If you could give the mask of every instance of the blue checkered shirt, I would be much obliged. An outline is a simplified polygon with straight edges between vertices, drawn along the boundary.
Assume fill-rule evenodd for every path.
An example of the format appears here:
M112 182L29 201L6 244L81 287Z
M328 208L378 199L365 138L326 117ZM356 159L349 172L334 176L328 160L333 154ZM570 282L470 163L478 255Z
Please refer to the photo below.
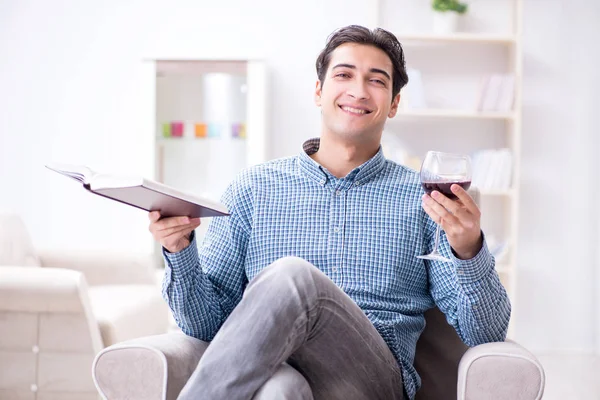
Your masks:
M294 255L309 261L323 272L358 304L389 346L402 368L405 390L411 399L420 386L420 379L413 365L416 344L425 324L423 312L437 305L468 346L505 339L511 310L507 295L494 268L495 262L485 243L479 254L469 260L460 260L455 257L444 234L441 240L441 253L453 259L452 263L425 261L415 257L431 251L436 225L422 209L421 200L423 193L417 172L385 159L381 149L372 159L338 179L308 156L318 150L320 139L311 139L304 144L304 150L297 156L270 161L242 171L224 193L222 201L230 210L231 216L213 218L199 251L194 238L190 246L178 253L164 252L166 264L163 292L178 324L186 334L207 341L211 340L242 297L245 287L262 269L282 257Z

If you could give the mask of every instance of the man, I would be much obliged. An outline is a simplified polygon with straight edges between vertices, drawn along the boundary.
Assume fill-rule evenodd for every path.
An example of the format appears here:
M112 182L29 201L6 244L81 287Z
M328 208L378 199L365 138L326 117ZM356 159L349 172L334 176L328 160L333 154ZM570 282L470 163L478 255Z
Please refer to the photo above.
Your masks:
M187 334L211 343L179 398L193 399L264 399L276 392L283 399L413 399L421 383L413 365L416 342L424 327L424 311L438 305L467 345L504 340L510 315L510 303L500 282L480 228L480 212L468 194L457 184L451 188L459 200L451 200L438 192L424 196L417 173L383 158L380 144L384 123L396 114L400 98L399 91L407 82L403 50L395 37L384 30L350 26L333 33L318 59L315 101L322 111L321 138L308 140L299 156L271 161L242 171L222 196L232 215L213 219L199 253L193 231L201 222L182 217L160 219L158 212L150 213L150 231L163 246L166 263L163 293L179 326ZM444 227L441 250L453 263L422 260L415 257L431 251L436 222Z

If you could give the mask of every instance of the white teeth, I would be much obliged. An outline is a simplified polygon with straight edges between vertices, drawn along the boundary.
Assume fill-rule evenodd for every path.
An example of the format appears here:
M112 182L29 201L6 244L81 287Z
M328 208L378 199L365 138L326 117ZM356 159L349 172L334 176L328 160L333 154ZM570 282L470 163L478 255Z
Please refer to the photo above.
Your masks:
M346 111L357 114L364 114L367 112L364 110L358 109L345 106L342 106L341 108Z

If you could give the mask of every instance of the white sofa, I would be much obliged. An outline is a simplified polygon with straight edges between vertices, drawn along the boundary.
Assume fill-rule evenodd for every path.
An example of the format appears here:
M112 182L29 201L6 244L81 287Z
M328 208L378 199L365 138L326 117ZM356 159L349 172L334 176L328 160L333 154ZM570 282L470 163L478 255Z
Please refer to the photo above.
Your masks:
M0 213L0 400L76 400L98 399L91 373L94 356L104 348L113 344L143 336L167 333L170 318L167 306L161 298L157 277L150 255L110 254L103 252L91 253L71 250L55 251L36 251L21 219L15 214Z

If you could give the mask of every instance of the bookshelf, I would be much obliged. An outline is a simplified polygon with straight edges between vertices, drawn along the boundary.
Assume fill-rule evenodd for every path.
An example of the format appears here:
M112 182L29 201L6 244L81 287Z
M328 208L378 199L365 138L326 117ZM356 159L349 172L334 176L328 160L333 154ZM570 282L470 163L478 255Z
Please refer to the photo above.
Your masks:
M372 25L384 28L396 34L404 48L408 68L419 70L418 81L422 80L423 86L422 96L428 101L416 107L411 106L409 93L406 87L401 94L410 100L402 106L395 118L388 121L384 130L386 156L415 168L428 150L466 153L472 155L485 151L495 152L506 148L511 154L510 161L497 161L492 171L499 170L505 174L510 183L505 187L485 186L481 191L482 226L488 238L493 238L490 249L498 251L496 269L510 297L513 308L508 337L514 338L515 329L514 322L518 307L516 295L518 255L519 192L520 170L522 110L522 0L491 0L484 2L468 2L469 9L463 18L463 27L457 32L444 35L432 33L432 12L429 2L415 2L408 0L373 0ZM499 111L481 111L481 97L490 86L482 86L482 77L493 74L506 74L513 77L514 90L510 93L512 108Z
M158 181L197 195L218 201L228 185L243 168L266 161L267 77L265 62L257 60L182 57L178 58L156 58L150 61L154 85L154 130L155 170L154 178ZM210 222L208 217L196 231L199 246L205 234ZM155 242L155 252L157 263L162 264L161 246Z

